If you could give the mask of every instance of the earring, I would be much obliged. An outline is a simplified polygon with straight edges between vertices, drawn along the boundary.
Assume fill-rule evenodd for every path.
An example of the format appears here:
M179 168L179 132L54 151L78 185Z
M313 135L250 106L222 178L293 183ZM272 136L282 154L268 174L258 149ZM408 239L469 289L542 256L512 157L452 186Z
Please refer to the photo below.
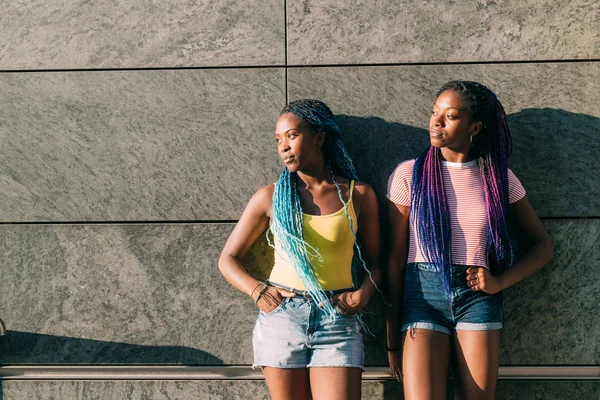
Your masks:
M474 143L473 142L473 135L470 135L470 144Z

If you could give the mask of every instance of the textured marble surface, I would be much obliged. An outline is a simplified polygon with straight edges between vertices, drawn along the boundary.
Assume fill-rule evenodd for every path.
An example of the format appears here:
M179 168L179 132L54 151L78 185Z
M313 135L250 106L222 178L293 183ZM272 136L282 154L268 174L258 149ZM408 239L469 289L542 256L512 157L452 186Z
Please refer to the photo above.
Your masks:
M588 400L597 399L600 395L600 382L588 381L573 381L569 382L559 381L499 381L497 384L495 400L562 400L571 398L575 398ZM397 400L404 399L402 385L396 382L388 381L380 382L363 382L362 389L362 399ZM454 391L450 380L447 389L446 399L450 400L454 400Z
M74 400L102 400L106 399L143 400L157 399L166 400L175 399L180 400L203 399L218 400L241 399L270 399L265 382L257 381L72 381L5 381L1 383L0 397L4 400L19 400L24 398ZM528 381L499 381L495 395L498 400L561 400L569 398L588 399L596 399L600 394L600 383L591 381L570 382ZM401 384L389 381L362 381L362 399L398 400L403 399ZM452 390L449 389L447 399L453 399Z
M600 286L598 282L600 270L600 220L551 220L544 223L553 240L555 247L555 255L550 264L543 268L534 276L505 291L505 302L504 306L505 326L502 334L501 363L509 365L530 364L600 364L600 319L597 302L600 297Z
M361 178L372 184L381 198L385 194L388 177L400 161L416 157L428 144L427 127L431 108L437 91L442 84L452 79L476 80L486 84L497 93L509 116L514 142L514 151L509 164L524 185L535 209L542 216L600 216L600 180L594 171L600 170L598 155L600 144L595 138L600 128L600 63L563 63L552 64L471 65L382 67L292 68L288 73L290 100L307 97L322 99L330 106L340 122L344 139L354 160Z
M10 333L0 340L0 364L31 363L53 364L68 363L99 364L105 363L226 364L252 364L251 334L256 314L255 307L250 300L229 286L217 270L218 255L232 228L231 224L131 224L127 225L0 225L0 254L3 254L0 281L0 313ZM600 292L597 266L600 259L600 220L549 220L546 225L554 240L556 251L555 259L536 275L506 292L505 320L500 362L505 365L599 364L600 318L595 311ZM367 365L386 365L383 308L380 300L375 300L368 320L375 337L365 336ZM265 277L273 261L270 249L262 239L252 249L244 263L255 276Z
M10 2L4 5L0 21L3 31L0 49L0 69L56 69L221 66L244 65L274 65L283 63L285 49L284 0L276 0L236 2L232 0L137 1L92 2L81 0L69 0L57 2L34 1Z
M284 71L275 69L229 69L225 70L190 70L27 73L0 74L0 140L4 154L0 159L0 221L84 221L237 219L250 196L263 185L275 181L281 169L272 135L279 111L285 102Z
M284 72L275 69L237 70L135 71L1 74L0 138L5 153L0 160L0 221L58 221L237 220L250 196L262 185L275 181L281 168L271 137L279 109L284 102ZM293 69L289 70L289 98L314 97L326 100L337 115L361 177L372 184L381 197L385 192L388 177L399 161L416 156L427 144L425 129L434 93L441 84L451 78L479 79L497 91L510 115L516 147L510 165L526 187L535 209L543 216L600 216L600 178L588 172L600 169L596 132L600 131L600 63L567 63L563 64L537 64Z
M256 316L255 306L248 298L230 287L218 271L217 262L221 249L232 228L231 224L214 224L192 225L178 225L0 226L0 252L3 256L1 269L0 312L9 330L8 335L0 340L0 363L78 363L91 364L114 363L221 364L251 364L251 333ZM268 252L266 244L262 242L256 245L245 261L252 272L264 277L256 268L260 265L272 265L272 252Z
M304 64L348 64L487 61L584 59L597 58L600 54L600 31L595 28L600 21L598 3L594 0L579 0L571 2L561 2L526 0L455 2L425 2L419 1L399 2L391 0L373 2L364 0L346 1L303 0L287 2L288 62L293 65Z
M171 400L190 400L203 399L207 400L254 399L269 399L268 391L264 382L258 381L129 381L63 381L32 381L28 382L12 381L1 382L3 393L0 397L3 400L20 400L25 398L38 399L84 400L106 400L110 399L129 400L148 400L152 399Z

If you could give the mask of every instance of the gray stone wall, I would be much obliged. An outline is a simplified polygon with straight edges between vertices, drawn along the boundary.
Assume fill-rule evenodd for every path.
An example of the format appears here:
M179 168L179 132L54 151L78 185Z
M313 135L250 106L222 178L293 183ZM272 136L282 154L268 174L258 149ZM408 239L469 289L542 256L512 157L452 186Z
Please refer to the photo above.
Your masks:
M559 2L546 0L453 2L341 1L137 1L93 2L70 0L59 2L8 2L0 15L0 183L0 313L10 332L0 339L0 364L245 365L252 363L250 336L256 312L251 301L231 288L217 272L217 256L253 191L276 179L281 169L271 136L279 110L287 101L307 96L325 100L336 114L361 177L372 184L382 201L388 176L399 161L416 156L426 145L428 113L439 85L452 78L478 80L495 90L508 112L516 148L510 163L555 242L556 258L538 274L507 291L501 365L563 366L570 365L600 366L600 318L597 309L600 273L600 142L600 5L594 0ZM264 382L232 381L5 381L1 382L0 399L43 398L71 399L267 398ZM508 399L598 398L599 381L501 381L497 398ZM385 365L383 318L371 319L375 338L366 338L368 366ZM273 256L263 239L254 246L244 263L259 277L267 274ZM395 383L364 381L364 398L397 399L402 388ZM371 307L381 313L380 300Z

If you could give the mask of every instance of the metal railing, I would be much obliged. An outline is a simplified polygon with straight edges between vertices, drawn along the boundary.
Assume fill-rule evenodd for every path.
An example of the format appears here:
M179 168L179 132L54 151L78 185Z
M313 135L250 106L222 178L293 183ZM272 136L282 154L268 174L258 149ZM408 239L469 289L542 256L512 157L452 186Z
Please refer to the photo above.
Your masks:
M145 366L135 365L101 366L70 365L66 366L46 365L2 365L0 369L0 380L264 380L263 375L259 369L254 370L249 366ZM500 366L499 380L600 380L600 366ZM363 380L394 380L387 367L367 367L363 375Z

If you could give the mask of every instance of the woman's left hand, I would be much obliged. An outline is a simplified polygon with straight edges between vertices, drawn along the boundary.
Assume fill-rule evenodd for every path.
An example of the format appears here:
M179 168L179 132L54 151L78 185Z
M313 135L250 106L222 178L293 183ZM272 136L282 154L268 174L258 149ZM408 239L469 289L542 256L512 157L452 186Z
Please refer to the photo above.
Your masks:
M353 316L366 305L363 298L361 290L351 291L341 293L334 295L331 299L331 303L337 308L339 312L347 316Z
M495 294L501 291L502 289L500 281L497 277L492 276L490 272L487 268L481 267L469 267L466 272L467 272L467 285L474 291L482 291L489 294Z

